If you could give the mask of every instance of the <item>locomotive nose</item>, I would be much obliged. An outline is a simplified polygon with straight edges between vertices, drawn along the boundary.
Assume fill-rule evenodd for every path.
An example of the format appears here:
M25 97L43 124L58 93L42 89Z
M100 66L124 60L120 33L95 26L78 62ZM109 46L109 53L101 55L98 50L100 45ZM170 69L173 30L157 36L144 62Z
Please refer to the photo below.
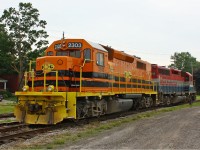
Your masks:
M62 58L64 57L54 56L56 57L52 56L48 56L44 57L37 59L36 65L37 63L36 70L40 71L38 70L41 70L49 72L53 70L63 70L63 65L66 66L66 61Z

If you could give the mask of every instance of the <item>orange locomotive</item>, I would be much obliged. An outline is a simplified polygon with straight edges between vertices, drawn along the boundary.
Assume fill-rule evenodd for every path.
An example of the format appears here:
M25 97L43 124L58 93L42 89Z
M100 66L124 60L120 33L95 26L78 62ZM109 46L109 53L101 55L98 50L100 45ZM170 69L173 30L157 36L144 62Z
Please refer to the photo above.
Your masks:
M53 42L45 52L45 56L37 58L35 64L36 68L32 70L32 61L29 65L29 71L25 73L25 84L22 91L16 92L16 96L18 97L18 104L15 109L15 115L18 121L30 124L55 124L65 119L78 119L87 117L98 116L111 113L133 109L140 107L150 107L157 104L157 89L151 78L151 64L136 57L114 49L110 47L87 41L83 39L64 39Z

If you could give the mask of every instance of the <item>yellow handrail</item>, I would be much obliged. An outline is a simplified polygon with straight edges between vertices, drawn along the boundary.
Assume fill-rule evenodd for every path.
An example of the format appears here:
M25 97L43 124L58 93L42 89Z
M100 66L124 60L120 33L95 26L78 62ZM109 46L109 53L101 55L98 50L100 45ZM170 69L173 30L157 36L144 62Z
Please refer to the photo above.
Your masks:
M58 93L58 71L56 71L56 90Z
M58 71L49 71L51 72L55 72L56 74L56 92L58 92ZM44 71L44 91L46 91L46 71Z
M55 72L56 74L56 90L58 93L58 71L48 71L50 70L46 71L48 70L43 70L44 76L44 90L46 93L46 74L49 72ZM32 86L32 91L34 91L34 76L35 78L34 73L34 69L32 69L32 63L37 61L31 61L30 59L29 66L29 72L32 79L32 83L31 88ZM26 71L24 77L25 75L25 87L27 84L27 73Z
M44 71L44 92L46 92L46 71Z
M31 68L33 62L37 62L35 61L30 60L29 65L29 72L33 71L32 70L32 66Z
M83 63L81 67L80 65L80 88L79 92L83 91L82 90L82 70L87 60L88 61L92 61L87 59L86 59L85 58Z
M24 82L25 86L27 86L27 74L29 73L25 72L24 76L25 78L25 82L24 80L25 84Z
M34 72L33 68L31 72L32 84L32 91L34 91Z

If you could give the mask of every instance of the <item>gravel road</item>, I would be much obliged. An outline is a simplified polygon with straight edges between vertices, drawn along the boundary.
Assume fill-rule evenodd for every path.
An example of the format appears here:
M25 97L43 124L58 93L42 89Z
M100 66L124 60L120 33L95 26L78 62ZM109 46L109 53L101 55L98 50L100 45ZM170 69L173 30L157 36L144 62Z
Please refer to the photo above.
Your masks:
M126 124L108 131L103 132L97 136L82 140L72 145L63 146L62 149L200 149L200 107L192 107L176 111L164 113L154 117L149 118Z

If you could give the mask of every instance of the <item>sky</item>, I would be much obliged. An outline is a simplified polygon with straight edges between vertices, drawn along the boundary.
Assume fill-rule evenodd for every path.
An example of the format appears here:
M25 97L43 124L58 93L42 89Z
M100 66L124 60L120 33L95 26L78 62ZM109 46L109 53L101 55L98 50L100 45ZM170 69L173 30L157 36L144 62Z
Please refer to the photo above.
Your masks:
M131 55L135 55L153 64L158 64L163 66L167 66L172 63L170 57L176 52L188 52L200 62L200 0L55 0L57 1L49 0L28 0L0 0L0 17L3 13L3 10L12 7L18 8L19 2L29 2L33 4L33 7L38 9L40 14L39 20L40 19L47 21L46 31L49 35L49 45L54 41L62 38L62 33L64 32L66 38L82 38L97 43L110 46L115 49L126 52Z

